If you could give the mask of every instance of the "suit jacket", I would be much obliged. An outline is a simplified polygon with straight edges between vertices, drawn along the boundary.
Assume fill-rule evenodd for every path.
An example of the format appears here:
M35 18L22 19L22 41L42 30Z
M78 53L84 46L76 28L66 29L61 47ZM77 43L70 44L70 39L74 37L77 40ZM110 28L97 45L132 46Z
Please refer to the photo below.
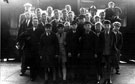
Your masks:
M35 51L36 49L37 53L39 51L39 47L40 37L42 33L42 30L39 28L35 29L35 30L34 32L33 28L29 28L29 29L23 32L19 35L19 40L22 40L23 41L25 45L24 46L24 50L29 50L31 53L31 51Z
M97 54L101 54L100 49L101 51L100 47L101 43L100 42L100 33L102 32L97 33L97 32L94 33L96 34L95 41L95 53Z
M111 54L109 55L115 55L117 53L116 42L116 37L114 33L115 32L110 31L109 36L110 34L110 52ZM100 52L103 54L105 47L105 31L102 31L99 36L100 40L100 46L99 49L100 47Z
M87 59L91 58L89 59L93 58L92 59L94 58L95 50L95 46L96 34L92 31L91 30L88 34L86 33L83 34L80 41L81 49L80 47L81 51L81 58Z
M58 55L59 53L59 46L58 39L55 33L53 32L49 33L51 34L47 36L46 33L47 32L44 32L41 37L40 40L40 48L42 59L42 64L44 65L45 64L47 66L53 66L54 64L55 55Z
M84 24L82 23L78 23L77 31L78 31L80 37L81 37L85 30L84 28Z
M80 47L79 42L79 37L80 39L79 34L79 32L77 30L74 34L72 30L71 30L67 32L66 39L66 48L67 52L71 52L69 53L75 52L79 52L79 47L80 49L79 45Z
M113 8L114 9L108 8L106 8L105 11L106 15L105 19L112 21L115 15L115 9Z
M20 23L20 27L18 31L17 40L18 42L18 36L23 32L32 27L32 20L30 19L29 23L26 22L26 18L22 23L21 25Z
M56 22L55 18L54 21L53 19L51 23L52 25L52 31L55 33L57 33L57 29L58 31L57 26L58 24L62 22L60 21Z

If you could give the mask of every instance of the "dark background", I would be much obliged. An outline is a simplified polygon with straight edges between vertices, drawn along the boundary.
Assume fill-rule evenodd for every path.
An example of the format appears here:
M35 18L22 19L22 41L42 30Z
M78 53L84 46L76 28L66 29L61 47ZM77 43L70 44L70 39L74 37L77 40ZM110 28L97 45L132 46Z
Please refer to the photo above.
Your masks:
M19 58L18 55L17 51L15 48L15 41L18 29L19 14L23 13L24 9L23 4L27 3L28 2L32 4L33 4L34 7L39 7L44 10L46 10L46 7L50 5L51 6L55 9L63 9L66 4L70 4L72 6L72 10L75 11L76 15L78 14L78 11L80 7L89 7L92 5L96 5L98 9L103 9L107 7L107 4L110 0L7 0L10 2L8 3L7 3L2 0L0 2L0 3L1 27L1 53L0 51L1 55L0 59L1 58L9 58L7 57L15 58ZM124 42L122 50L122 59L126 60L129 59L135 59L135 1L133 0L112 0L113 1L115 2L117 6L121 7L123 13L121 17L124 21L123 22L123 28L122 26L121 31L123 34Z

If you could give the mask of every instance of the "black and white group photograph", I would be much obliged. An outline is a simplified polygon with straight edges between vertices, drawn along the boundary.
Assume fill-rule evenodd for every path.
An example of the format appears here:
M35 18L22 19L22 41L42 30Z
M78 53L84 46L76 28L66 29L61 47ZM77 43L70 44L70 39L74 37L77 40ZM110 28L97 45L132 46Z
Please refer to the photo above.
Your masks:
M0 84L135 84L135 0L0 0Z

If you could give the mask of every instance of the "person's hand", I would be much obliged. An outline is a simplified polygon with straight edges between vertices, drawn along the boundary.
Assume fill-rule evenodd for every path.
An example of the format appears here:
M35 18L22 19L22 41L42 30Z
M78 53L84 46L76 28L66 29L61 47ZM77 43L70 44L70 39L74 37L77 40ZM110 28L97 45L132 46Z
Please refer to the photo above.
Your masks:
M40 59L42 59L42 56L40 56Z
M57 58L60 56L58 55L54 56Z
M96 55L98 54L93 55L95 56L95 58L99 57Z
M17 48L15 49L20 49L20 46L18 41L15 46Z
M71 53L68 53L68 56L71 57Z

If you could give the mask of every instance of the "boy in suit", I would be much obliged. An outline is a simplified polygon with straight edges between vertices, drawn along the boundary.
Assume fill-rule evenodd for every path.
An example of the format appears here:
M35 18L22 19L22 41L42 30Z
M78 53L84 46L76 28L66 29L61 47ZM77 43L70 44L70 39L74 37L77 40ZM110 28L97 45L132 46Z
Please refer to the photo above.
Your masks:
M85 22L84 24L84 28L85 30L81 37L80 42L80 47L81 45L80 50L80 59L81 63L80 67L81 66L80 68L81 72L79 73L83 73L80 75L82 75L82 79L85 83L86 82L88 81L90 76L92 75L92 79L94 79L94 81L97 81L97 75L95 63L96 63L95 54L95 43L96 35L91 29L92 24L89 22Z
M116 63L115 61L116 65L115 67L116 73L116 74L120 74L119 71L119 66L120 56L121 54L120 53L122 46L123 42L123 38L122 33L118 30L120 30L121 24L120 22L114 22L113 25L114 26L113 31L115 33L116 37L116 42L117 52Z
M45 31L41 36L40 41L40 45L41 59L41 65L44 69L45 73L45 81L48 82L46 81L50 79L50 80L54 80L56 79L55 75L56 77L56 70L55 72L56 68L56 57L58 57L59 51L59 46L58 39L55 33L53 32L52 31L52 25L50 24L46 24L45 27ZM49 71L52 71L51 75L50 73L49 75ZM48 75L48 79L47 78Z
M100 37L99 39L100 34L102 31L102 23L100 22L96 22L95 25L95 32L96 36L95 45L95 50L96 56L97 60L96 58L97 70L97 72L98 80L97 82L98 84L102 76L102 67L100 66L102 66L101 62L102 56L101 58L100 45Z
M76 21L73 21L71 24L71 30L68 31L66 35L66 46L67 60L67 72L70 73L71 73L72 77L74 74L78 74L76 72L78 64L78 60L79 48L79 40L80 36L79 38L79 32L77 30L77 25Z
M110 30L111 26L111 22L109 20L105 20L104 23L104 31L102 32L101 33L99 37L100 37L100 45L101 43L100 47L100 51L102 54L102 60L103 58L102 62L104 63L104 67L106 67L106 69L104 70L106 70L104 75L106 75L104 77L105 81L103 82L110 84L112 83L111 78L111 72L112 68L114 65L114 60L116 56L117 52L116 43L116 37L114 33L115 32L113 32Z
M62 24L58 24L57 29L58 27L58 32L56 34L57 37L59 42L59 47L60 51L59 49L60 53L58 60L58 62L59 66L58 64L59 72L61 73L63 81L64 80L66 80L66 65L65 67L66 59L66 52L65 47L66 43L65 40L66 36L66 32L64 32L64 25Z

